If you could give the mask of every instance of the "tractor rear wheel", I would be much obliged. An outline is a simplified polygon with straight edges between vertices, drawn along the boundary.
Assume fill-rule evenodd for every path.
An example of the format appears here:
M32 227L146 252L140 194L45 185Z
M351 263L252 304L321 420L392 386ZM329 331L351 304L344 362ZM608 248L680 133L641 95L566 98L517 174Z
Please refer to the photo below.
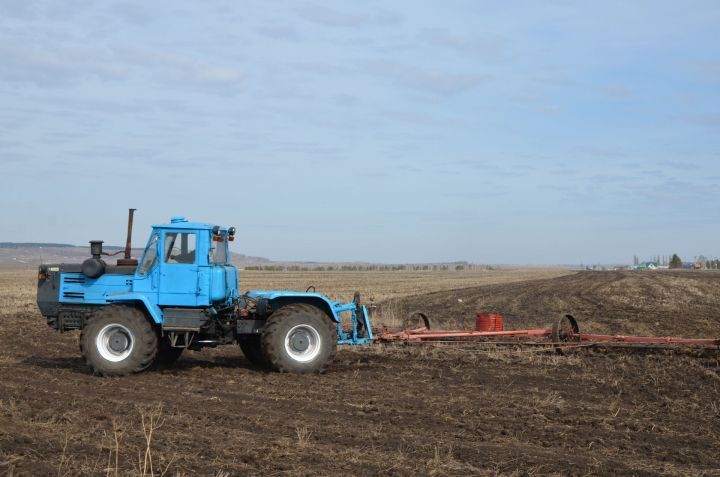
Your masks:
M243 335L238 338L238 342L241 350L249 362L254 365L260 367L265 368L269 367L269 363L264 354L262 349L261 336L259 335Z
M280 372L301 373L322 373L334 358L337 347L337 330L336 325L329 316L315 306L304 304L290 304L279 309L268 318L261 339L263 351L267 360L274 369Z
M93 314L81 332L80 341L81 352L87 363L93 370L97 374L105 376L120 376L143 371L152 365L158 352L158 338L156 333L142 311L136 308L128 306L113 305L102 308Z

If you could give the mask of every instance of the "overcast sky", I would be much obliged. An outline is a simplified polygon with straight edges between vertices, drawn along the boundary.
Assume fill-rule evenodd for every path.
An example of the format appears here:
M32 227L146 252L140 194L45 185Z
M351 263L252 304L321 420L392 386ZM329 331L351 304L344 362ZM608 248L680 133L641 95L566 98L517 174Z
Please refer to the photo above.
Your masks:
M136 2L0 0L0 209L0 241L48 241L81 244L98 237L112 244L123 244L127 207L138 207L135 242L144 246L150 224L167 221L172 215L238 227L235 251L274 259L403 262L462 260L489 263L570 263L629 262L634 254L720 255L720 3L716 1L560 1L326 2Z

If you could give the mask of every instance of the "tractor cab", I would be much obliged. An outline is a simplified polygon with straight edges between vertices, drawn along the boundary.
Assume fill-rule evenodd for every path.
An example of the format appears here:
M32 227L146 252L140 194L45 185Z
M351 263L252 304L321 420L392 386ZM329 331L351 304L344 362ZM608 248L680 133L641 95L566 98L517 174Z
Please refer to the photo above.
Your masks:
M238 278L237 269L230 265L229 242L234 239L235 229L232 227L228 229L212 224L190 222L183 217L173 217L168 224L154 225L146 247L134 275L132 292L143 294L160 307L170 306L179 307L206 307L233 303L238 297Z

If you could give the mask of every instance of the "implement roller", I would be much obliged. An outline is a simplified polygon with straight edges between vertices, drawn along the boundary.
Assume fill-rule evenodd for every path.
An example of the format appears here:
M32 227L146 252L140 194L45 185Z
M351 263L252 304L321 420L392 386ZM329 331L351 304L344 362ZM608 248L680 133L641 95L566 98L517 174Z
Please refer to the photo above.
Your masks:
M601 344L631 344L639 347L655 345L669 345L702 347L709 348L720 347L720 339L702 338L656 337L584 333L580 332L577 319L571 314L561 314L550 328L502 330L502 315L481 313L477 315L475 330L431 330L428 316L421 312L412 312L405 323L415 323L423 325L410 329L401 329L378 328L375 332L375 341L388 343L405 342L414 343L432 341L457 341L480 340L490 343L501 344L552 344L560 354L564 348L568 348ZM520 339L510 342L500 339L513 337Z

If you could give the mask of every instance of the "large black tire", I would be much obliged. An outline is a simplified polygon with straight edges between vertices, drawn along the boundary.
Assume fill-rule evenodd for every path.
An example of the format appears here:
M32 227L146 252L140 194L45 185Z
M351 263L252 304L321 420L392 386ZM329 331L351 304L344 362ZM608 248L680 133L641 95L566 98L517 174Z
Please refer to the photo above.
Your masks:
M162 337L158 339L158 351L153 364L153 367L159 369L165 369L171 367L179 359L185 348L172 347L167 337Z
M269 368L269 363L264 354L262 348L261 335L243 335L238 338L238 342L241 349L247 360L254 365L263 368Z
M267 360L275 371L293 373L322 373L333 360L337 349L337 330L336 325L327 314L312 305L302 304L291 304L283 307L271 315L267 321L261 339L263 352Z
M136 308L128 306L112 305L101 309L94 313L81 332L80 341L81 352L87 363L93 370L97 374L105 376L120 376L143 371L152 365L155 360L158 350L158 336L143 312Z

